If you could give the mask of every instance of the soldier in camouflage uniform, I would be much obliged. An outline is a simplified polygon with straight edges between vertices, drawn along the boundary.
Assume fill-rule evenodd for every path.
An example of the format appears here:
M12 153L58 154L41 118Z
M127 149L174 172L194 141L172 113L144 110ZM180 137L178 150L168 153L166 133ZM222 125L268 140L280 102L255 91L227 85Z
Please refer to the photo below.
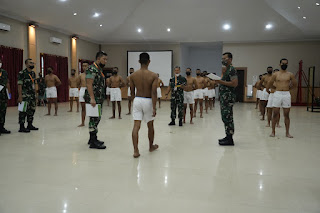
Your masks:
M36 79L38 86L38 106L41 106L42 103L45 107L45 101L44 103L45 97L45 91L46 87L45 80L42 76L42 75L41 71L39 74L39 78L37 78L37 81Z
M184 103L183 105L184 97L184 87L187 83L187 79L180 75L180 67L176 66L178 67L175 67L175 76L170 79L168 90L166 94L167 97L171 90L171 117L172 121L169 124L170 126L175 125L176 113L176 109L178 106L178 109L179 126L183 126L182 122L184 109Z
M0 90L0 136L2 132L4 134L8 134L12 133L4 128L6 112L7 108L7 104L8 98L12 98L7 95L11 96L10 83L9 85L8 72L3 69L2 68L2 61L0 58L0 87L4 87ZM7 92L8 89L8 93Z
M26 112L19 112L19 121L20 127L19 132L23 132L27 133L31 130L38 130L38 128L34 127L32 123L33 123L34 116L36 105L36 101L35 88L36 80L35 82L36 77L35 72L31 70L34 68L34 62L30 59L26 59L25 64L27 68L19 72L18 77L18 91L19 95L18 99L18 103L25 102L27 102L27 107ZM28 125L26 129L24 125L25 122L26 116L27 118Z
M233 57L231 53L228 52L223 54L222 61L222 65L226 66L226 70L223 74L223 75L222 79L217 81L220 85L219 89L220 99L221 113L222 121L224 122L225 128L226 137L222 139L219 140L219 144L223 146L232 146L234 145L233 138L234 131L233 110L233 106L235 102L236 97L235 90L238 84L238 80L237 73L236 69L232 66L232 59Z
M86 76L87 88L85 92L84 98L86 103L91 104L94 108L98 104L100 104L102 110L102 105L105 98L105 77L103 73L103 68L107 62L107 54L103 52L98 52L96 55L96 62L89 66L86 72ZM90 146L90 148L100 149L104 149L107 147L103 144L104 142L97 140L98 127L101 117L89 117L89 128L90 138L88 143Z

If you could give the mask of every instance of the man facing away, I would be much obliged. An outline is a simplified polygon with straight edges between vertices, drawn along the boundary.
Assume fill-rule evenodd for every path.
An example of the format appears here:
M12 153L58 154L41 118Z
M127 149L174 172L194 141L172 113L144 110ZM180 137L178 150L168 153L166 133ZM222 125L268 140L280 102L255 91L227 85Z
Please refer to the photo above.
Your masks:
M58 107L57 100L57 90L56 86L60 86L61 84L61 82L59 78L54 74L53 73L53 69L52 67L48 67L47 72L48 73L45 78L46 90L46 94L48 102L48 114L45 115L49 116L51 113L51 104L54 103L55 107L55 112L54 116L57 116Z
M131 97L134 99L133 104L133 115L134 125L132 133L132 138L134 150L133 158L138 158L140 155L138 147L138 135L141 125L141 121L143 120L147 123L148 129L149 147L149 151L152 152L160 147L156 144L152 144L154 143L154 118L156 115L157 89L158 78L156 74L148 70L148 67L150 63L150 57L148 53L141 53L139 57L139 62L141 65L141 69L133 73L130 79ZM135 88L137 91L135 95Z

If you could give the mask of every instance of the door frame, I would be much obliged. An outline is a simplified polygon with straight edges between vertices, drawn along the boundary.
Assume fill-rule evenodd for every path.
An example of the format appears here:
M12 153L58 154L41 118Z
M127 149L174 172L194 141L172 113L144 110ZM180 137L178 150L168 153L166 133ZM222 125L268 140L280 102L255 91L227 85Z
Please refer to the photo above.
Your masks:
M237 70L244 70L244 78L243 91L244 95L243 93L243 103L247 102L246 101L246 95L247 79L247 67L233 67Z

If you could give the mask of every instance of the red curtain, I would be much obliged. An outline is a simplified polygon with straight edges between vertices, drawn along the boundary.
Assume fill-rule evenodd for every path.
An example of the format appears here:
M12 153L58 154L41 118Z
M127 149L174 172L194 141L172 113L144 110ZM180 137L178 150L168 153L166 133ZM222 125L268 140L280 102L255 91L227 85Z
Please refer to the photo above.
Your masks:
M53 74L57 75L61 81L62 84L57 88L58 94L58 101L61 102L65 102L69 100L69 96L68 77L68 58L66 57L59 56L46 54L42 52L40 57L43 57L43 61L44 75L46 75L47 70L48 66L53 68Z
M10 86L12 98L8 102L8 106L15 106L17 105L18 93L18 87L17 82L18 74L23 68L23 50L21 49L13 48L4 46L0 46L0 57L2 60L2 69L6 70L8 73L9 80L10 82Z

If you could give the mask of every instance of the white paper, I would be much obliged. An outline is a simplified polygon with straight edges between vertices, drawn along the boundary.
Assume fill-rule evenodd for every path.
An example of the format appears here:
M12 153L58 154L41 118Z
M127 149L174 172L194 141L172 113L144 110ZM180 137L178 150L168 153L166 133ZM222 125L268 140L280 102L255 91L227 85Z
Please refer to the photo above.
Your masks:
M7 88L6 90L8 99L11 100L11 95L8 90ZM1 91L1 90L0 89L0 91Z
M101 117L101 104L96 104L95 108L94 106L93 108L91 104L86 104L86 116L91 117Z
M27 106L27 102L22 101L22 102L18 104L18 111L21 112L26 112Z
M247 97L253 97L253 85L248 85L247 88Z
M221 80L221 77L211 73L207 75L207 77L213 80Z
M1 85L0 85L0 91L5 87Z

